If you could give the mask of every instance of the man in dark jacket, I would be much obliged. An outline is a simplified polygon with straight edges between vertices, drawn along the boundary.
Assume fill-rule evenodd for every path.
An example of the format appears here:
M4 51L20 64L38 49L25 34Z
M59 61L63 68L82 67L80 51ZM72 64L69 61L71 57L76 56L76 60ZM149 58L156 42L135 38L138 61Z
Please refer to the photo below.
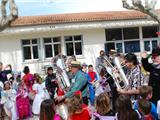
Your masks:
M3 71L3 64L4 63L0 62L0 80L3 84L6 80L7 82L7 75L6 71Z
M142 58L142 64L145 70L149 72L150 72L149 83L150 87L151 85L153 89L153 96L151 100L156 106L157 104L157 102L160 98L160 48L157 47L157 48L153 50L151 55L149 57L146 52L144 52L141 54ZM153 63L149 63L148 60L148 58L151 56Z
M53 69L54 68L50 67L47 69L47 74L49 75L46 76L45 83L46 89L48 90L48 94L49 93L51 98L54 99L54 96L56 92L57 89L58 91L58 84L56 80L56 74L53 73Z

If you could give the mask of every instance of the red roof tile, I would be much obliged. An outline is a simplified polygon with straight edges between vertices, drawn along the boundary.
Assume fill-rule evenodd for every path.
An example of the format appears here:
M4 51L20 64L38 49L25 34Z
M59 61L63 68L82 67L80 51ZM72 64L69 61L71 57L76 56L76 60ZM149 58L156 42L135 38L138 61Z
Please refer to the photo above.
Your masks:
M148 16L140 12L136 11L113 11L111 12L96 12L80 13L62 14L47 15L37 16L22 16L17 19L16 20L12 22L11 26L18 26L35 25L52 24L68 23L83 22L89 22L104 21L119 20L136 19L142 19L147 17Z

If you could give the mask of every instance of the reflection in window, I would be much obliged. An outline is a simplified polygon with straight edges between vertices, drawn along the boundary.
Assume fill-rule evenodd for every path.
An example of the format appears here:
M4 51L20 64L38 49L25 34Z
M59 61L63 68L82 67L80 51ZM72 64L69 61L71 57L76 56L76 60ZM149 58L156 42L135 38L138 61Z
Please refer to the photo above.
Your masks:
M57 55L61 52L61 37L55 37L51 38L45 38L43 39L44 43L45 58L49 58L53 57Z
M125 53L134 52L140 52L140 41L126 41L125 43L124 41L125 49Z
M116 43L116 49L118 53L123 53L123 50L122 43Z
M67 56L78 55L82 55L82 36L80 35L77 35L73 36L66 36L64 37L66 46L66 52Z
M151 50L150 47L150 41L144 41L144 50L146 51L150 51Z
M158 43L157 40L153 40L152 43L152 49L157 48Z

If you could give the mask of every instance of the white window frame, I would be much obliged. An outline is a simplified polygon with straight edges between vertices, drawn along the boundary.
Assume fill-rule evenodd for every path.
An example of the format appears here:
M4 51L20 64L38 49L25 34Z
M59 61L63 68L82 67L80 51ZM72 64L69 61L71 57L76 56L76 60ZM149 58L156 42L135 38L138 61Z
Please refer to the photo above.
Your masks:
M157 40L155 41L157 41L157 46L159 43L160 38L158 37L154 37L156 38L143 38L143 45L145 41L149 41L150 45L149 48L150 46L150 51L146 51L148 52L152 52L153 48L152 45L153 47L152 42L153 41ZM145 47L145 46L144 45L144 47ZM145 51L145 48L144 49Z
M125 42L134 41L139 41L140 43L140 39L127 39L123 40L121 40L109 41L105 42L108 43L115 43L115 49L118 49L116 47L116 43L122 43L122 52L125 53L125 45L124 47ZM135 52L133 53L137 53L141 52L141 48L139 52Z
M73 43L73 47L74 51L73 50L74 56L78 57L82 57L83 55L83 35L79 34L81 35L66 35L64 36L65 50L66 56L67 54L67 45L65 44L69 43ZM76 55L75 44L76 43L81 43L82 53L81 55ZM74 37L75 36L81 36L81 40L76 40L75 42ZM65 41L65 37L72 37L72 41Z
M23 61L27 62L28 61L33 61L36 60L34 61L39 60L39 56L40 58L39 53L39 39L37 38L33 38L31 39L22 39L21 41L23 54ZM31 53L31 59L25 59L24 54L24 47L30 47ZM34 59L33 50L33 46L37 46L38 50L38 58L36 59ZM23 41L26 40L30 41L30 44L24 45L23 45L22 41ZM32 43L32 40L37 40L37 43L35 44Z
M56 37L47 37L43 38L44 52L44 58L46 59L50 59L54 57L55 56L54 51L55 53L54 45L60 45L60 49L62 49L62 45L61 40L62 40L60 36L56 36ZM52 57L46 57L45 46L46 45L51 45L52 47ZM50 38L51 40L51 42L49 43L44 43L44 39L46 38ZM55 38L60 38L60 41L58 42L53 42L53 39Z

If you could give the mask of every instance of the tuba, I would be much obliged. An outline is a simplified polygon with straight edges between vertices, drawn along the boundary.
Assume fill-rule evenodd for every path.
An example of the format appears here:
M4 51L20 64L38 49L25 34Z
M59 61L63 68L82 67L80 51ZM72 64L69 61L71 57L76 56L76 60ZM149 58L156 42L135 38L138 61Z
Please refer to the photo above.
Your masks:
M58 84L61 90L63 90L65 93L69 87L70 89L71 84L70 86L70 82L66 71L66 66L64 60L60 54L58 57L57 55L54 59L53 57L53 67L56 71L56 76Z
M122 89L128 89L129 85L128 79L127 79L125 74L123 70L123 68L119 59L116 55L113 59L113 61L115 66L114 67L107 56L104 56L103 59L102 63L105 68L107 69L109 67L112 71L111 75L113 78L117 87L117 88Z
M56 77L57 79L58 85L63 92L67 92L71 85L70 84L70 83L66 70L65 60L62 55L57 55L59 56L54 57L52 63L53 61L53 67L56 73ZM65 120L68 118L68 112L67 105L63 102L57 104L56 112ZM61 96L60 94L59 96Z

